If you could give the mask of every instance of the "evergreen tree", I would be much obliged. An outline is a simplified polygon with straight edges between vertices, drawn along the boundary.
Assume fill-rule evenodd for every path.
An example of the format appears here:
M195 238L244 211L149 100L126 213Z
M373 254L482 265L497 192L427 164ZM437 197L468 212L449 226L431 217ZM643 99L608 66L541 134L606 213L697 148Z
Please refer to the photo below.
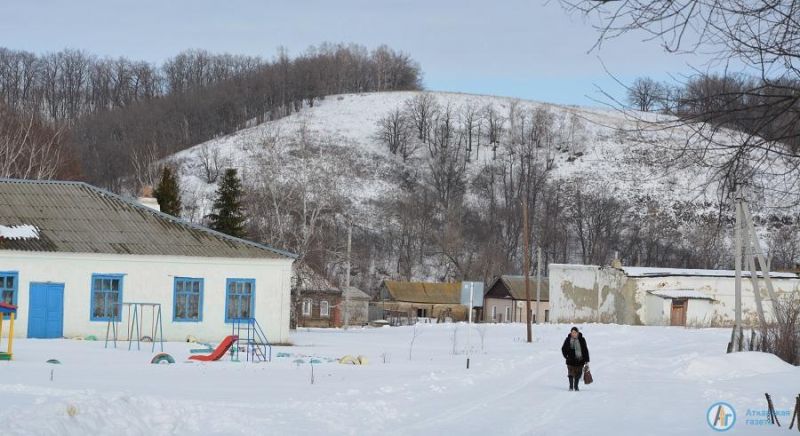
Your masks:
M241 182L235 169L227 169L225 172L217 190L217 196L213 205L214 213L209 215L210 223L210 227L215 230L236 237L245 237L244 224L245 218L241 200L243 193Z
M176 217L180 217L181 207L180 191L177 179L171 168L166 165L162 171L161 177L157 186L154 191L154 195L159 205L161 211Z

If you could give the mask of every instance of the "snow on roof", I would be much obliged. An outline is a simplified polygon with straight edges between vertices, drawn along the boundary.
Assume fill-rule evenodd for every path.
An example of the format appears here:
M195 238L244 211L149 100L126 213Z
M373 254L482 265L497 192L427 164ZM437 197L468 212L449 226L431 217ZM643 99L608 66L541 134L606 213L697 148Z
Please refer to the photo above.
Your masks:
M38 228L32 225L22 225L8 226L0 225L0 237L13 240L20 239L39 239L39 232Z
M655 277L678 276L722 277L735 277L735 270L718 270L696 269L663 268L641 267L621 267L620 269L629 277ZM800 278L797 273L775 272L769 272L770 278L791 278L796 279ZM742 271L742 277L750 277L749 271ZM757 277L763 277L762 272L757 272Z
M649 291L649 293L663 298L674 299L686 298L689 299L703 299L714 300L712 298L702 292L696 290L682 289L676 290L661 290Z

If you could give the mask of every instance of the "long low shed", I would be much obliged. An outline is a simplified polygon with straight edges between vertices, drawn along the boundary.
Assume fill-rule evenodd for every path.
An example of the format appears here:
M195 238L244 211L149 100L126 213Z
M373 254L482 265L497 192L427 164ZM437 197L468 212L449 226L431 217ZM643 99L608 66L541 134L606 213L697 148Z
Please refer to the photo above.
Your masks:
M734 319L735 291L735 272L731 270L714 270L634 267L604 267L592 265L550 264L549 269L550 301L551 319L556 322L607 322L638 325L669 325L720 326L732 325ZM755 298L749 272L744 271L742 283L742 301L743 321L749 325L755 324L757 317ZM769 274L778 297L793 292L800 292L800 278L797 273L775 272ZM762 274L758 273L758 291L761 297L766 317L773 318L772 305Z
M9 230L7 237L0 237L0 295L4 301L18 306L18 321L15 336L44 338L104 335L110 317L126 322L127 313L118 309L121 302L147 302L161 304L164 339L183 341L189 336L210 340L220 340L229 333L234 319L256 318L271 342L287 342L289 329L291 267L295 255L249 241L228 236L159 212L117 195L83 183L10 180L0 180L0 225ZM145 310L143 322L149 328L151 313ZM30 235L11 231L20 228L31 229Z

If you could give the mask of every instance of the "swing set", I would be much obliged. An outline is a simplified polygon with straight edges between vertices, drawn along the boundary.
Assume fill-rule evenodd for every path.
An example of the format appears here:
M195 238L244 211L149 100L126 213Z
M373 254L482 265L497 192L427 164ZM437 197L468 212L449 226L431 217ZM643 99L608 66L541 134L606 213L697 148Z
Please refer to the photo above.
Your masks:
M134 342L137 344L137 350L141 350L141 342L149 340L152 344L151 348L151 352L155 352L156 342L160 343L160 351L164 352L163 341L163 335L161 303L127 302L115 303L114 311L108 320L105 343L105 348L108 348L109 342L113 342L113 347L117 348L118 335L119 325L122 321L121 316L127 307L127 336L124 340L128 340L128 350L130 351ZM144 325L145 312L149 310L150 314L150 336L142 336Z

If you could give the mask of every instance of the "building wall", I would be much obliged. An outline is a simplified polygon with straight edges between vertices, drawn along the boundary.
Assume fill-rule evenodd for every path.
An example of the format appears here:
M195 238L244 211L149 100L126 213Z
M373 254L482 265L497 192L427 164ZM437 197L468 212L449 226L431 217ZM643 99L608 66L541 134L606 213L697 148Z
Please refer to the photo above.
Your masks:
M430 304L406 302L387 301L380 303L385 311L408 312L416 313L420 309L426 310L426 317L431 318L438 318L440 314L445 313L449 310L453 321L467 321L467 307L459 304Z
M298 326L303 327L316 327L320 328L339 327L342 325L342 319L340 307L340 295L332 293L308 291L304 291L297 307L298 319ZM311 313L305 316L302 311L304 299L312 299ZM321 308L322 301L327 301L329 310L327 316L323 316Z
M731 277L676 276L668 277L628 277L620 270L608 267L577 265L550 264L549 268L551 317L554 322L611 322L625 324L669 325L671 300L652 295L647 292L662 289L683 289L700 291L715 301L689 299L687 311L687 325L706 326L724 326L732 324L734 317L734 295L735 279ZM743 320L748 326L757 320L755 300L751 282L748 278L742 280L742 298ZM773 286L779 295L800 290L800 279L772 279ZM762 279L758 282L766 318L772 319L772 305Z
M635 318L640 308L644 303L643 299L639 301L633 290L626 286L624 273L612 268L589 265L551 264L549 268L550 305L551 315L550 319L554 322L616 322L628 324L643 324Z
M35 282L64 283L64 317L63 332L66 337L93 335L103 339L106 333L107 321L90 321L91 278L93 273L123 274L122 301L127 302L152 302L161 304L164 340L183 341L189 334L202 340L217 341L231 333L231 325L225 323L225 298L226 278L255 278L254 314L271 342L287 342L289 329L291 259L240 259L167 256L142 256L54 253L33 253L14 251L0 251L0 271L15 271L19 274L17 290L18 322L15 326L15 336L27 337L30 283ZM173 286L175 277L204 278L202 322L173 322ZM127 313L123 313L122 329L124 334ZM150 315L148 310L143 321L146 327ZM143 335L150 335L148 326Z
M527 322L524 300L516 300L501 298L486 297L484 301L483 321L488 322ZM537 312L537 302L531 301L531 311L538 314L541 322L545 322L546 311L549 311L550 307L549 302L541 302ZM506 308L510 308L511 317L507 320L506 313ZM497 317L493 317L493 307L496 307ZM522 303L522 307L519 307L518 303Z
M649 290L668 289L690 289L702 292L715 300L704 304L699 300L690 299L687 312L687 325L722 326L732 324L735 316L735 279L731 277L712 277L678 276L676 277L640 277L627 279L635 284L635 289L639 292L644 293ZM757 320L757 312L752 283L749 278L742 278L742 312L743 322L747 325L755 324ZM776 293L780 295L800 291L800 279L772 278L772 283ZM759 280L758 284L766 319L774 319L772 303L763 280ZM669 319L669 310L666 314Z
M369 300L361 299L350 299L349 302L342 301L342 308L346 311L349 325L363 325L369 323ZM343 312L342 317L344 321L345 315Z

